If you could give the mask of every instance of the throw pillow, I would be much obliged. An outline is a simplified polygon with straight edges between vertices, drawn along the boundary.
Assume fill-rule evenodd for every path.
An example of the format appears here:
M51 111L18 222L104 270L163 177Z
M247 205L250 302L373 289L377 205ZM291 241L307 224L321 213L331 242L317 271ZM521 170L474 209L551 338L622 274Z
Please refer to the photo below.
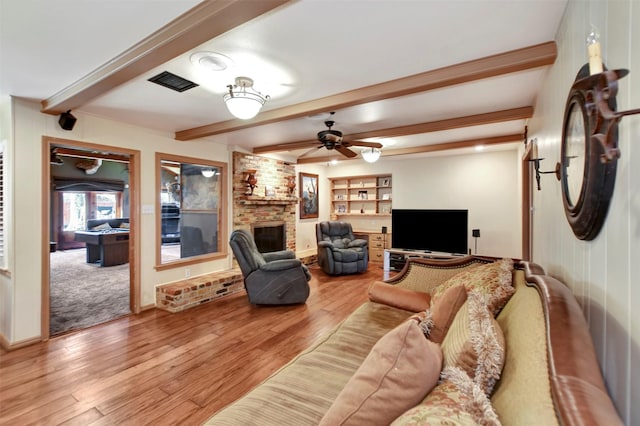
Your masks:
M412 312L418 312L426 310L429 306L431 297L428 293L415 291L407 289L379 281L374 281L370 286L368 290L368 296L371 301L406 310Z
M442 380L429 394L422 403L408 410L396 419L390 426L407 426L445 424L450 425L500 425L500 422L493 408L489 399L480 387L462 370L454 367L447 367L442 374Z
M415 320L409 319L382 337L374 346L354 375L347 383L320 422L320 426L353 425L387 425L409 408L418 404L437 383L442 364L442 355L440 346L426 339Z
M449 330L442 343L443 359L444 367L458 367L465 371L489 396L496 382L500 377L505 357L505 343L502 330L485 303L483 295L477 291L473 291L468 294L467 300L458 312Z
M436 343L442 343L458 311L465 302L467 298L467 293L464 285L459 285L448 288L438 300L432 303L426 316L431 321L425 321L421 323L423 330L429 339Z
M120 228L126 229L130 229L130 223L128 222L123 222L120 224Z
M431 295L432 301L435 302L451 287L458 285L464 285L468 293L474 290L480 291L483 294L492 313L495 317L510 298L515 291L512 284L513 261L510 259L503 259L498 261L482 265L476 268L458 273L443 283L432 290Z

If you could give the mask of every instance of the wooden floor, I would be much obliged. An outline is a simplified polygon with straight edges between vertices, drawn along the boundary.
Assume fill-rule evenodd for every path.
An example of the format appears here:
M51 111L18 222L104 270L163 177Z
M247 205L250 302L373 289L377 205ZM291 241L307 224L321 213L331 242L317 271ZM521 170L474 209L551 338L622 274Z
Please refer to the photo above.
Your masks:
M0 424L22 425L33 424L59 425L168 424L199 425L217 411L249 390L338 323L367 299L366 289L372 280L382 279L382 269L370 265L368 273L341 277L329 277L316 268L312 268L311 295L305 305L274 307L257 307L249 304L244 292L176 314L152 310L10 352L0 352Z

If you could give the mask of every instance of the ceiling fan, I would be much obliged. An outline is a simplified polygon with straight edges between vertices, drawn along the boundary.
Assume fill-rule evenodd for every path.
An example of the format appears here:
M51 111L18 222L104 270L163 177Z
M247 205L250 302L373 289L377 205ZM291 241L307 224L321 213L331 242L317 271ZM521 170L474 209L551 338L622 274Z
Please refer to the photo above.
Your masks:
M382 144L377 142L351 141L345 140L341 131L332 129L336 121L329 119L324 122L328 129L318 132L317 139L321 144L321 145L303 154L301 157L315 150L323 147L329 150L335 150L339 152L343 155L349 158L353 158L359 155L348 147L357 146L375 148L382 148ZM330 112L331 117L335 112Z

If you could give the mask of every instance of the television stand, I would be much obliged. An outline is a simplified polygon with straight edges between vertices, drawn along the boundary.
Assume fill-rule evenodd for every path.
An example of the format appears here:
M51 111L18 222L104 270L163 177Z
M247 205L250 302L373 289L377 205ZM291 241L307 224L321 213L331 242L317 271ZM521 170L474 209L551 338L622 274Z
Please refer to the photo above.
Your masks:
M437 252L413 250L389 248L384 250L384 256L383 269L385 272L402 270L408 258L415 257L430 259L450 259L458 256L457 255Z

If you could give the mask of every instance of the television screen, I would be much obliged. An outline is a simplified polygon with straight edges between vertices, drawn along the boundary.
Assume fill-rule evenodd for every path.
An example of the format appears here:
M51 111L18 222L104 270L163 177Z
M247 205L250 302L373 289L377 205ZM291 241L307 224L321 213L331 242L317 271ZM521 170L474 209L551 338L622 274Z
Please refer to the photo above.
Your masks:
M392 247L398 249L439 252L455 254L468 254L468 210L435 210L413 209L392 209Z

